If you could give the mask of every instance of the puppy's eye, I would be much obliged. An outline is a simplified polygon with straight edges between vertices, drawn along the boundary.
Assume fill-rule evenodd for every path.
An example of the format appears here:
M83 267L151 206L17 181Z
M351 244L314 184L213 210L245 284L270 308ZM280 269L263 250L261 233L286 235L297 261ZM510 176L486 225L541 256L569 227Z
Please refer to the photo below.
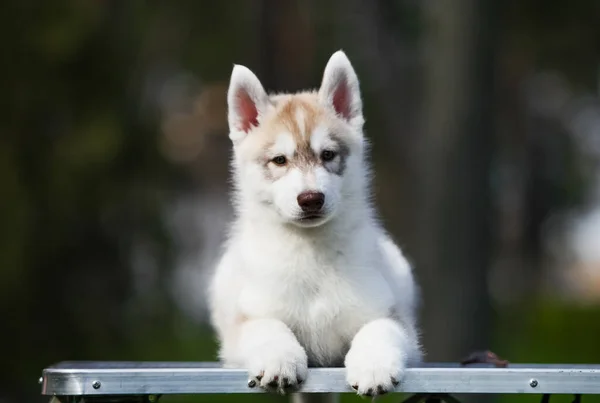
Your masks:
M335 158L336 154L334 151L328 150L324 150L321 155L322 160L326 162L331 161Z
M282 156L277 156L271 160L271 161L277 165L282 166L286 164L287 162L287 161L286 157Z

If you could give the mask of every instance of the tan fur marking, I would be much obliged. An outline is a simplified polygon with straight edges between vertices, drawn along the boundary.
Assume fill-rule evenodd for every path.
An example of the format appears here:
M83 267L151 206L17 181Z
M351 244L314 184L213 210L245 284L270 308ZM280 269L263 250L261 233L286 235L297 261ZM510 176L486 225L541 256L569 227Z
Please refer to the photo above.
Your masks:
M311 104L300 98L293 97L287 102L286 102L278 112L277 117L287 128L294 138L298 145L304 146L309 144L310 135L317 125L321 116L321 111ZM303 113L301 114L304 119L304 122L297 122L297 109L301 109Z
M255 132L249 134L255 136L254 141L246 143L247 150L246 155L252 155L256 162L263 165L265 178L272 181L279 179L291 168L298 168L302 170L309 170L315 166L322 165L332 173L342 175L345 169L345 160L349 151L343 136L334 134L340 131L330 112L321 105L316 92L301 92L303 93L271 95L269 98L272 108ZM321 156L315 153L311 146L311 137L318 125L324 125L332 138L338 145L339 163L333 164L323 164ZM288 156L288 163L283 167L275 167L271 161L274 156L273 146L278 140L278 136L285 133L291 135L295 144L295 155ZM299 124L298 117L303 120Z
M310 146L310 136L321 118L321 112L315 105L300 97L291 97L278 111L277 118L285 127L286 131L292 134L296 145L297 154L295 157L297 166L316 165L319 161L319 157L315 155ZM296 118L300 115L304 120L304 122L298 122ZM303 112L298 114L299 109Z
M249 320L249 319L246 315L242 314L240 314L236 316L236 323L239 325L243 324Z

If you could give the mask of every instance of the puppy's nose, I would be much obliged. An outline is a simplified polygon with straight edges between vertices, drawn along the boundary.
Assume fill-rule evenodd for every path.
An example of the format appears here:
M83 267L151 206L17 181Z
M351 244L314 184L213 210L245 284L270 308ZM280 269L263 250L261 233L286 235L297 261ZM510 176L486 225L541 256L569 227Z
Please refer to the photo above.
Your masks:
M320 192L308 191L302 193L297 197L297 201L299 205L304 212L308 212L313 213L318 212L322 208L324 204L324 200L325 196Z

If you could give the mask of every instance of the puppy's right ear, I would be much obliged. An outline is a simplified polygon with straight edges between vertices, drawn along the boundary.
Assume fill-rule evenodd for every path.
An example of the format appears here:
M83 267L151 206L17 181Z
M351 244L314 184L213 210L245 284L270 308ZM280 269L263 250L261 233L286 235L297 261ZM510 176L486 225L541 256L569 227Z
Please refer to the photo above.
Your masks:
M243 138L248 133L259 126L261 119L264 115L269 104L268 97L261 83L254 73L246 67L239 65L234 65L231 77L227 96L228 106L228 120L230 132L230 137L234 142L239 139Z

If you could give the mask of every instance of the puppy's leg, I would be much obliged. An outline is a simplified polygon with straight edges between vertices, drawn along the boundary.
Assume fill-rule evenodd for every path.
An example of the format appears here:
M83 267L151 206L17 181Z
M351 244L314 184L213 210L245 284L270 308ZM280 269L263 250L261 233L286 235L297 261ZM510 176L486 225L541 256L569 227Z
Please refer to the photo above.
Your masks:
M384 394L394 389L401 380L407 362L418 354L418 345L414 336L415 332L392 319L384 318L372 321L363 326L354 337L350 349L345 358L345 364L347 371L347 381L359 394L371 396Z
M274 319L256 319L247 321L241 324L238 347L244 366L249 370L249 386L258 385L266 389L276 389L281 392L292 389L304 381L307 375L307 355L290 329L281 321Z

